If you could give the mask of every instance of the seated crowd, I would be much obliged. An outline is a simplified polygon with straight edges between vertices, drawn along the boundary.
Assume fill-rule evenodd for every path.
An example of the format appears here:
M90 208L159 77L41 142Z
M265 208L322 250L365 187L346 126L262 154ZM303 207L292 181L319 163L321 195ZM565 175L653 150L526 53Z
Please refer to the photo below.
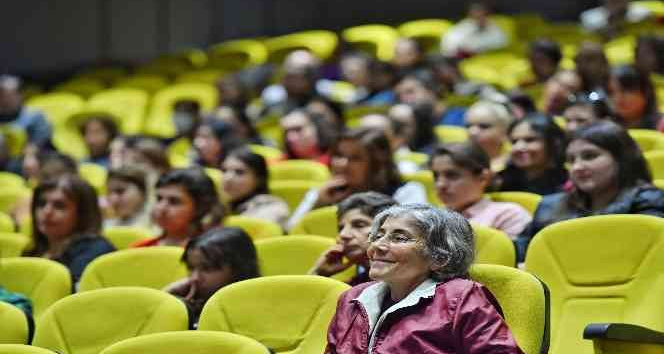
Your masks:
M446 296L462 296L468 301L457 305L460 318L442 316L440 326L456 326L456 321L471 321L472 331L494 330L500 341L460 334L464 348L503 348L507 354L520 352L491 293L482 285L466 279L472 259L473 232L469 222L503 231L515 244L519 263L524 260L530 242L544 227L563 220L603 214L645 214L664 217L664 192L655 186L647 161L629 129L664 130L651 75L662 73L662 53L648 51L647 46L661 49L662 37L639 38L634 64L611 67L599 43L584 43L578 48L574 70L561 68L561 45L548 39L534 41L529 48L533 77L512 92L464 78L459 68L466 58L506 46L509 38L490 20L485 5L472 5L469 16L441 38L441 54L427 55L417 41L403 38L395 45L394 62L386 63L360 52L344 52L336 62L324 63L306 50L294 50L285 59L273 85L245 83L246 71L229 74L218 81L219 106L206 113L195 99L173 102L172 121L175 133L168 137L124 134L117 121L98 112L82 120L78 131L89 152L82 160L57 151L48 117L23 105L20 79L6 74L0 81L0 171L22 176L31 192L7 209L20 232L29 232L32 242L23 256L44 257L61 263L69 269L75 291L86 266L98 256L117 251L104 232L121 226L149 230L150 237L133 242L129 247L183 246L182 260L190 275L164 288L184 301L197 320L206 301L219 289L231 283L260 276L259 260L249 231L223 225L228 216L244 216L271 221L288 233L315 209L335 205L338 231L335 245L325 251L310 268L310 274L331 278L350 270L353 275L345 281L356 287L343 295L329 330L327 353L349 353L375 343L357 335L373 323L348 321L359 312L353 298L382 318L391 315L402 299L429 296L434 303L421 312L433 317ZM308 184L298 203L291 204L273 188L270 169L289 160L306 160L329 171L327 180ZM610 38L618 29L597 8L582 15L583 26ZM543 196L534 213L518 203L492 200L490 192L525 192ZM336 100L320 87L331 80L342 80L356 87L350 100ZM97 186L80 171L84 165L94 165L106 171L105 183ZM23 130L28 140L20 154L10 152L11 128ZM439 137L437 132L452 128L463 131L468 140ZM379 343L387 352L404 345L398 335ZM634 22L644 13L630 7L623 21ZM449 102L447 96L472 98L466 106ZM472 315L478 305L490 308L479 320ZM541 97L530 97L526 92L535 85L542 89ZM424 336L440 328L433 326L413 335ZM275 157L260 148L280 151ZM403 317L403 330L411 331Z

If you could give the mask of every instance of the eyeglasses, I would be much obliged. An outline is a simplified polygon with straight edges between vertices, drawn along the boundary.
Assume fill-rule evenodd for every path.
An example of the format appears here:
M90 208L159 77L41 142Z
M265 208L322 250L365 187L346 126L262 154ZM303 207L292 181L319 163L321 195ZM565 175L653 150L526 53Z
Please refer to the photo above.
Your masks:
M414 243L418 242L419 238L402 231L396 231L388 234L378 231L377 232L369 234L369 241L372 243L377 243L382 241L386 242L390 244L401 244Z

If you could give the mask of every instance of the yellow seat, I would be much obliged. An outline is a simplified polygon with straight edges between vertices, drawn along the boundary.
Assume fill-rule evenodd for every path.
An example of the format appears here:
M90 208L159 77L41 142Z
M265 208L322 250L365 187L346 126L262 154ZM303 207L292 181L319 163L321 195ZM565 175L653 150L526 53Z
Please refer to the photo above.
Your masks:
M120 80L115 83L114 88L117 89L134 89L144 91L149 94L153 94L158 91L165 88L169 85L167 78L160 75L149 74L144 74L142 75L136 75L125 78Z
M190 139L186 137L181 137L183 138L179 138L170 144L167 148L167 153L171 166L178 168L185 168L190 166L191 162L189 154L193 147Z
M494 264L512 267L516 266L516 251L513 243L509 236L503 232L489 227L483 226L473 223L472 225L475 236L475 263L488 264Z
M37 95L26 102L26 107L42 111L46 116L47 119L55 126L59 126L64 120L68 116L81 109L85 106L85 101L78 95L70 93L48 93L50 94Z
M390 61L394 55L394 48L399 36L399 31L390 26L379 24L367 24L348 28L342 31L341 35L344 40L360 50L362 50L382 61Z
M524 192L493 192L486 195L493 201L498 202L510 202L518 204L528 211L533 216L543 196L532 193Z
M630 64L634 63L634 57L636 46L636 36L621 36L623 37L616 38L604 44L604 51L611 66Z
M110 253L98 257L88 264L82 275L79 285L79 291L88 291L103 288L123 286L136 286L160 289L173 282L186 277L188 273L186 266L181 260L183 252L183 247L156 246L150 247L127 249Z
M53 134L52 141L57 150L78 160L85 159L90 155L82 133L82 128L87 121L95 117L102 117L110 119L118 127L122 127L122 122L121 117L116 116L113 112L101 109L95 109L85 108L74 112L64 117L60 124L55 130Z
M17 307L8 303L0 301L0 344L27 344L28 342L29 332L28 321L24 312ZM5 353L0 347L0 353Z
M521 81L532 75L529 62L524 56L515 54L510 52L493 52L489 53L481 54L465 60L460 65L460 69L465 76L470 79L486 82L496 85L504 89L512 89L517 87Z
M204 113L211 111L217 105L218 95L216 88L212 85L199 83L183 83L172 85L159 91L154 94L147 119L144 128L146 134L164 137L172 137L175 133L175 127L172 119L174 104L181 100L192 100L198 102L201 112Z
M0 353L7 354L53 354L52 351L37 347L29 345L19 344L0 344Z
M123 88L116 88L102 91L94 95L88 100L87 107L90 109L107 111L120 118L121 123L118 127L124 134L139 134L142 130L149 97L147 92L139 89Z
M280 225L272 221L253 217L241 216L237 215L235 216L230 216L224 219L223 224L224 226L237 227L243 229L254 241L257 240L272 237L283 236L283 231Z
M308 160L284 160L269 166L269 177L271 181L280 180L302 180L313 181L322 183L326 181L330 178L330 173L327 166L319 162Z
M61 264L44 258L22 257L14 258L3 258L0 264L0 284L10 291L20 293L31 299L33 306L33 313L37 319L51 304L70 294L72 289L71 278L68 269Z
M543 229L533 237L526 255L525 268L546 283L551 290L551 354L568 353L588 354L593 352L592 342L581 339L584 328L591 323L624 323L645 326L658 331L664 330L664 317L661 310L661 295L664 290L664 263L661 256L664 251L664 219L645 215L602 215L582 218L555 223Z
M102 166L97 164L91 163L80 163L78 168L79 174L81 178L88 182L97 192L99 196L106 194L106 183L108 171Z
M16 227L13 220L8 214L1 212L0 213L0 233L10 232L14 232L16 229Z
M145 335L133 338L129 338L114 344L103 350L100 354L155 354L174 353L199 354L224 353L225 354L269 354L268 349L258 342L250 338L231 333L222 332L204 331L196 330L198 331L175 331Z
M634 4L637 5L645 7L657 16L664 16L664 3L661 2L663 1L644 0L640 0L638 1L633 1Z
M142 335L162 332L187 330L189 326L187 310L183 302L171 295L154 289L134 287L118 287L85 292L71 295L53 304L37 321L33 345L67 354L97 354L110 345L125 339Z
M411 162L421 167L426 165L429 159L429 157L427 154L414 152L408 152L404 154L395 154L394 157L395 162L399 162L404 161Z
M19 233L12 232L0 232L0 258L15 257L19 257L27 247L29 243L29 238Z
M636 142L639 146L642 152L646 152L657 149L664 149L664 135L660 132L654 130L644 129L628 129L629 134Z
M267 146L255 144L248 144L251 151L262 156L268 163L271 161L276 161L280 160L283 156L283 152L279 149L274 147Z
M103 231L104 237L110 241L117 250L127 249L132 243L154 237L153 231L148 228L133 226L115 226L106 228Z
M384 106L362 105L348 108L344 112L344 118L348 126L352 128L359 124L359 119L366 115L373 114L387 114L391 106Z
M0 124L0 133L4 138L8 149L11 156L15 156L17 157L22 155L28 139L27 134L25 130L19 127L15 126L11 124Z
M289 210L294 211L301 202L306 194L310 189L319 187L322 183L320 182L308 180L271 180L269 183L269 190L271 194L281 198L288 204Z
M278 276L256 278L234 283L220 289L206 303L200 316L199 329L204 330L228 331L253 338L277 353L322 353L326 345L327 328L334 313L339 295L350 287L346 284L332 279L317 276L301 275L282 275Z
M16 206L20 203L30 198L33 192L27 187L23 187L3 186L3 188L0 188L0 212L7 213L11 213Z
M429 203L436 205L443 205L442 201L438 197L435 186L435 183L432 171L428 170L421 170L414 173L406 174L401 175L402 180L410 182L417 182L421 184L425 187L426 192Z
M325 30L308 30L270 38L265 41L264 43L268 51L268 61L275 63L281 63L288 54L293 51L298 49L305 48L315 55L318 58L324 61L330 58L334 53L337 47L338 41L338 37L334 32Z
M443 143L464 142L468 140L468 133L466 129L462 127L437 125L434 129L434 131L439 142Z
M306 275L313 266L322 253L335 244L335 240L328 237L309 235L290 235L286 237L273 238L255 241L255 244L260 266L262 276L283 275Z
M549 344L549 324L550 314L549 293L546 285L531 274L514 268L498 265L476 264L471 267L469 274L472 279L485 285L496 298L503 311L504 317L519 346L525 354L539 354L548 352Z
M443 19L421 19L402 23L397 29L401 36L417 40L422 46L426 52L437 51L443 34L453 25L451 21Z
M204 170L206 174L212 181L219 196L223 195L223 173L220 169L207 167Z
M653 179L664 179L664 150L652 150L644 153L644 158L645 158L651 173Z
M304 234L319 235L336 239L338 233L337 210L336 206L329 206L312 210L304 215L294 227L290 230L289 234Z
M11 187L9 188L20 188L26 186L25 181L22 176L13 173L0 171L0 185L3 188Z
M251 39L236 40L223 42L211 47L208 52L208 66L233 71L264 64L267 61L268 53L267 49L263 43L257 40Z

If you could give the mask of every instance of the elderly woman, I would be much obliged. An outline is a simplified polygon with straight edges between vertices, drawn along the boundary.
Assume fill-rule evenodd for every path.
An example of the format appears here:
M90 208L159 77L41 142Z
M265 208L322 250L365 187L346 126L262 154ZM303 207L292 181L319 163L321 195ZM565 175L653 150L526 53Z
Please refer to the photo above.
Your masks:
M469 223L458 213L425 205L410 204L392 207L378 214L373 222L367 254L370 262L369 276L376 281L358 285L342 294L334 317L329 328L326 353L421 353L522 353L501 315L501 310L492 294L482 285L468 279L468 270L474 255L473 233Z

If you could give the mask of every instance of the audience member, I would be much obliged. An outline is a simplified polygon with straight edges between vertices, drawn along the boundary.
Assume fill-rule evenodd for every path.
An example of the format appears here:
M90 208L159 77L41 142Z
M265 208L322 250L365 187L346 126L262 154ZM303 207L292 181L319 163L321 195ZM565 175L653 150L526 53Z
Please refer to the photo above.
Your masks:
M315 208L335 204L354 193L369 191L374 191L391 196L398 202L402 203L415 202L423 203L427 201L425 189L421 184L414 182L403 183L394 162L391 149L387 137L381 132L369 129L358 129L345 132L331 148L330 169L333 177L319 188L310 190L292 215L288 225L290 230L306 213Z
M587 92L598 90L603 90L607 92L610 74L610 65L604 52L603 47L600 43L585 41L579 46L578 51L574 59L576 66L576 71L581 81L581 87L582 91Z
M201 108L199 102L194 100L185 99L175 102L173 109L173 122L175 126L175 136L164 140L168 144L180 138L186 138L193 139L193 135L201 121Z
M439 198L447 208L459 212L469 220L478 224L503 231L511 237L516 238L531 221L531 217L525 209L517 204L504 202L494 202L482 195L491 186L493 174L490 168L489 157L480 147L472 143L455 143L440 146L433 152L429 164L433 173L437 193Z
M539 231L546 226L558 221L594 215L613 214L646 214L664 217L664 192L651 185L651 176L644 158L637 144L623 128L611 121L600 121L578 130L573 134L566 150L567 161L570 165L570 176L573 187L568 191L544 197L537 208L532 222L517 242L519 258L523 261L528 242Z
M542 107L544 113L551 115L561 115L567 103L571 97L582 92L583 90L582 82L581 78L577 72L569 70L564 70L558 72L546 82L542 99L543 104Z
M514 120L507 108L501 104L489 101L479 101L471 106L466 113L465 119L469 137L474 143L478 144L491 159L491 171L498 172L503 170L509 158L509 152L506 151L505 146L508 141L507 131Z
M449 29L443 36L441 42L441 48L443 53L448 56L459 57L466 57L492 50L501 49L508 45L508 38L504 31L490 19L490 9L486 4L476 2L471 4L468 13L467 18L459 22Z
M409 38L401 38L396 41L394 52L394 56L392 60L392 64L400 75L403 75L424 68L424 52L422 47L415 39Z
M213 181L199 168L191 168L187 169L176 169L166 173L160 177L156 184L156 201L151 211L152 222L161 229L161 236L134 243L132 247L158 246L156 245L184 246L190 239L199 235L207 230L220 224L223 217L223 209L220 203Z
M644 129L655 129L664 130L664 126L660 124L662 120L662 116L657 107L657 100L652 82L647 74L639 71L636 67L629 65L625 65L614 68L610 82L610 94L618 121L627 129L637 128Z
M87 162L98 164L106 168L108 168L110 164L110 148L111 142L115 139L118 134L118 129L112 118L105 116L93 116L86 119L86 120L80 127L82 135L89 152L89 157Z
M34 190L31 209L34 247L25 253L26 256L43 257L57 261L63 264L69 269L72 279L72 284L77 284L87 264L100 255L114 251L114 247L105 239L101 237L102 217L99 207L96 192L88 183L75 176L70 175L55 179L51 179L40 183Z
M310 99L316 95L316 82L319 76L320 60L307 50L297 50L292 52L286 57L282 66L283 74L280 85L273 85L266 88L261 95L262 103L265 109L263 116L267 116L274 115L281 116L297 108L302 108L308 103Z
M119 226L127 226L150 227L150 191L145 172L141 169L130 165L109 170L106 183L107 189L107 194L106 198L111 212L111 217L106 218L104 222L104 228Z
M606 38L612 38L619 34L623 30L626 25L641 22L646 20L652 16L651 11L646 7L630 0L603 0L602 6L590 9L581 13L580 18L581 24L585 30L598 33Z
M587 95L581 94L572 97L563 113L565 121L565 132L569 135L581 128L591 124L601 119L612 119L613 115L607 101L606 93L594 91Z
M285 152L288 159L305 159L314 160L325 164L329 164L329 156L327 152L329 147L334 141L337 133L323 117L302 109L297 109L282 117L280 123L284 137Z
M280 198L270 194L268 185L269 173L266 162L262 156L242 148L233 151L226 157L222 164L223 178L223 189L228 199L230 206L230 212L234 214L259 218L276 222L285 229L289 214L289 208L285 201Z
M19 158L12 156L7 136L0 131L0 171L13 173L18 175L22 175L22 164Z
M343 293L338 301L337 309L328 330L326 354L338 353L353 354L377 352L390 353L413 352L450 353L522 353L504 319L498 302L485 286L469 279L468 272L474 256L474 240L472 228L462 216L455 212L426 205L401 205L391 207L377 215L371 227L370 242L367 252L370 264L369 277L375 281L358 285Z
M664 37L655 35L643 35L638 38L635 50L635 56L634 65L641 71L647 74L655 74L664 75Z
M247 144L267 144L259 134L253 123L243 110L242 110L233 106L219 106L209 118L213 121L217 120L229 124L232 128L234 137Z
M530 84L544 83L552 77L559 69L559 65L562 59L562 52L560 46L557 42L547 39L540 39L531 43L528 57L531 69L535 76L535 80L522 86L526 86Z
M368 276L369 268L369 260L366 253L369 243L369 233L373 219L379 213L385 209L397 204L392 198L376 192L365 192L354 194L343 200L337 205L337 216L339 233L337 237L337 243L322 254L309 273L329 277L340 273L351 267L356 266L356 275L348 283L353 286L370 281Z
M186 264L189 271L189 276L168 286L164 290L180 298L186 304L192 317L192 324L195 329L204 305L215 292L225 286L236 282L260 276L257 254L251 238L240 228L230 227L214 228L188 242L181 260Z
M195 163L202 167L219 168L226 155L231 151L241 145L241 141L237 137L231 125L221 121L213 120L201 123L196 130L194 137L193 144L196 152Z
M249 90L237 75L225 75L215 83L219 95L218 100L218 107L232 107L239 114L243 114L250 100L250 94Z
M448 107L444 102L439 99L439 88L435 82L431 73L424 71L420 71L416 73L407 75L400 80L395 87L395 91L399 102L412 105L416 108L426 106L432 107L433 112L432 119L433 124L453 125L462 126L464 125L463 117L466 110L455 107Z
M514 123L508 132L512 145L511 157L505 169L498 174L496 182L500 191L522 191L545 195L559 192L567 179L567 172L564 167L564 151L565 135L561 128L548 116L540 114L534 114Z
M51 138L52 130L50 123L41 112L26 108L23 104L23 98L20 90L22 82L18 77L9 75L0 75L0 125L9 124L24 130L27 134L29 143L40 148L49 147Z
M339 132L343 131L346 127L344 116L344 109L341 104L331 100L322 96L316 96L309 101L305 108L309 112L315 115L318 115L324 118L330 126L334 127L334 130Z

